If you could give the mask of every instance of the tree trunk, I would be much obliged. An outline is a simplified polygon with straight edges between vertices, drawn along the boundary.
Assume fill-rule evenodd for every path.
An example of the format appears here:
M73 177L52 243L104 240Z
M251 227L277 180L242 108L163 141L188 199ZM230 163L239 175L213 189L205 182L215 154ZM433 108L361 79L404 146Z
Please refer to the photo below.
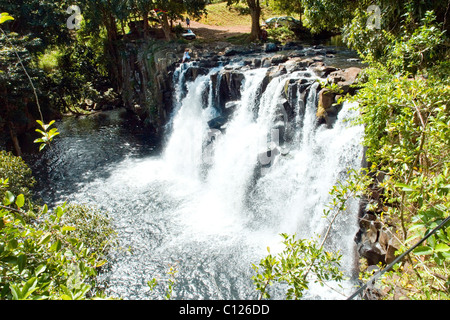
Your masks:
M252 21L250 40L251 41L259 39L260 33L260 20L261 12L260 1L258 0L247 0L247 3L250 10L250 13Z
M16 156L22 157L22 153L20 145L15 129L14 125L12 121L9 121L8 125L9 127L11 139L16 152Z
M149 25L148 24L148 13L146 13L143 17L143 34L145 38L147 38L149 33L148 30Z
M108 38L107 43L108 49L108 53L110 60L109 70L111 83L116 91L119 91L121 86L120 73L120 63L118 50L116 42L118 38L117 25L115 19L109 11L103 10L103 22L104 20Z
M173 40L172 39L171 30L166 13L163 13L162 17L161 18L161 23L163 30L164 33L167 41Z

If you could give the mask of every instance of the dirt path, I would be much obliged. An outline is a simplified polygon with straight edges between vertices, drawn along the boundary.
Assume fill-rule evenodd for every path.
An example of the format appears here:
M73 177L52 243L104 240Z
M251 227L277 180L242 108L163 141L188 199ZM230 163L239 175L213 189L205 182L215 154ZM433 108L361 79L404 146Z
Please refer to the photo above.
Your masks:
M223 40L228 37L235 36L246 33L250 33L252 27L248 26L216 26L203 24L195 21L191 21L191 30L197 35L198 39L210 40L214 41ZM182 27L186 27L186 23L182 23Z

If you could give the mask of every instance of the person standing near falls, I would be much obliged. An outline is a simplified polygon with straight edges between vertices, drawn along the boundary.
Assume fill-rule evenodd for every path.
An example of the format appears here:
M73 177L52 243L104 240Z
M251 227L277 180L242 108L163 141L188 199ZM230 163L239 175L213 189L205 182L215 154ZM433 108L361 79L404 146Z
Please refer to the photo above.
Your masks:
M191 58L190 59L189 50L187 47L184 52L183 58L182 59L182 63L189 62Z
M190 27L190 21L189 17L186 17L186 23L188 30Z

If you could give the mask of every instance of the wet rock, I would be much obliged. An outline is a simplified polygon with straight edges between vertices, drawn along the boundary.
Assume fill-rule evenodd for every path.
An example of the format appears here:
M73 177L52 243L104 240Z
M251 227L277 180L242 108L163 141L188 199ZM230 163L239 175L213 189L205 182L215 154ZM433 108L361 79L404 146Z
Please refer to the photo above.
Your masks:
M220 116L215 118L214 118L207 122L209 128L214 129L220 129L227 121L227 117L225 116Z
M294 42L289 42L285 44L282 48L282 50L303 50L303 46L300 44L298 44Z
M193 81L200 75L204 75L208 74L209 70L208 69L203 67L199 67L193 66L194 67L190 67L186 70L185 77L186 81Z
M247 46L232 46L234 47L229 47L224 49L223 55L227 57L231 56L240 55L245 55L253 53L256 51L254 48Z
M262 94L265 90L267 87L267 86L274 78L287 73L286 67L283 65L277 65L279 66L274 66L269 68L267 71L265 76L261 84L261 88L260 93Z
M278 51L278 46L274 43L265 43L263 48L264 52L269 53Z
M220 79L218 96L219 100L219 106L222 111L224 109L225 105L228 101L239 100L241 95L240 89L243 81L245 77L243 73L235 70L225 70L221 75Z
M306 64L301 58L292 58L294 59L290 59L284 64L288 73L292 73L293 72L302 70L306 70L307 65Z
M276 65L279 64L286 62L288 59L288 57L284 55L280 54L278 54L276 55L271 58L271 63Z
M225 104L224 112L224 116L229 117L240 105L240 101L230 101Z
M299 57L303 57L306 56L305 52L302 50L296 50L294 51L289 53L289 56L293 58Z
M340 70L338 68L331 66L327 66L322 63L322 65L318 65L312 68L314 72L317 76L325 78L326 76L327 78L330 73Z
M261 59L257 58L254 58L252 61L252 65L254 68L258 68L261 67Z
M358 254L367 259L368 265L377 265L378 263L389 264L396 259L395 252L400 248L400 244L394 236L395 232L388 229L388 227L381 222L376 214L366 212L360 220L360 230L356 238Z
M261 62L261 66L262 68L266 68L270 67L272 63L270 58L263 58Z

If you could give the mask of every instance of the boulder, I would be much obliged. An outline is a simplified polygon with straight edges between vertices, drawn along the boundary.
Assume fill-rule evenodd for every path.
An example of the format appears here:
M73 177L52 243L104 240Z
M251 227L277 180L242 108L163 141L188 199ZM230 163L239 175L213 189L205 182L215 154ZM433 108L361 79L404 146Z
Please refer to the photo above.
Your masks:
M261 84L261 88L260 93L261 95L265 90L272 79L279 76L287 73L286 67L283 65L280 65L276 66L270 67L267 71L265 76Z
M227 121L227 117L225 116L220 116L215 118L214 118L207 122L209 128L214 129L220 129Z
M276 54L278 55L274 55L271 59L271 63L276 65L279 64L286 62L288 59L288 57L284 55L280 54Z
M267 68L270 67L272 63L270 58L266 58L268 57L264 58L261 60L261 64L259 65L263 68Z
M335 94L328 89L324 88L319 91L318 98L319 98L318 105L318 112L317 116L320 117L319 113L326 113L327 110L330 109L334 102L334 98Z
M368 265L376 265L381 262L383 264L389 264L396 259L395 252L400 248L400 244L394 235L396 231L389 231L387 226L381 222L376 214L365 212L360 220L360 230L355 240L357 243L357 249L360 255L361 256L367 259Z
M284 64L288 73L290 73L301 70L306 70L307 65L306 65L305 61L300 58L292 58L294 59L290 59Z
M286 43L282 48L282 50L302 50L303 48L304 47L300 44L298 44L296 43L291 41L291 42Z
M317 62L317 66L315 63L312 67L315 74L320 77L324 78L328 77L328 75L341 69L331 66L327 66L322 63L319 65Z
M263 48L264 52L269 53L278 51L278 46L274 43L265 43Z
M257 58L254 58L252 61L252 65L254 68L258 68L261 67L261 59Z
M350 90L350 86L356 83L357 83L357 78L359 74L363 71L359 68L355 67L351 67L349 68L335 71L330 73L327 79L328 82L336 84L343 89L342 93L347 94Z

